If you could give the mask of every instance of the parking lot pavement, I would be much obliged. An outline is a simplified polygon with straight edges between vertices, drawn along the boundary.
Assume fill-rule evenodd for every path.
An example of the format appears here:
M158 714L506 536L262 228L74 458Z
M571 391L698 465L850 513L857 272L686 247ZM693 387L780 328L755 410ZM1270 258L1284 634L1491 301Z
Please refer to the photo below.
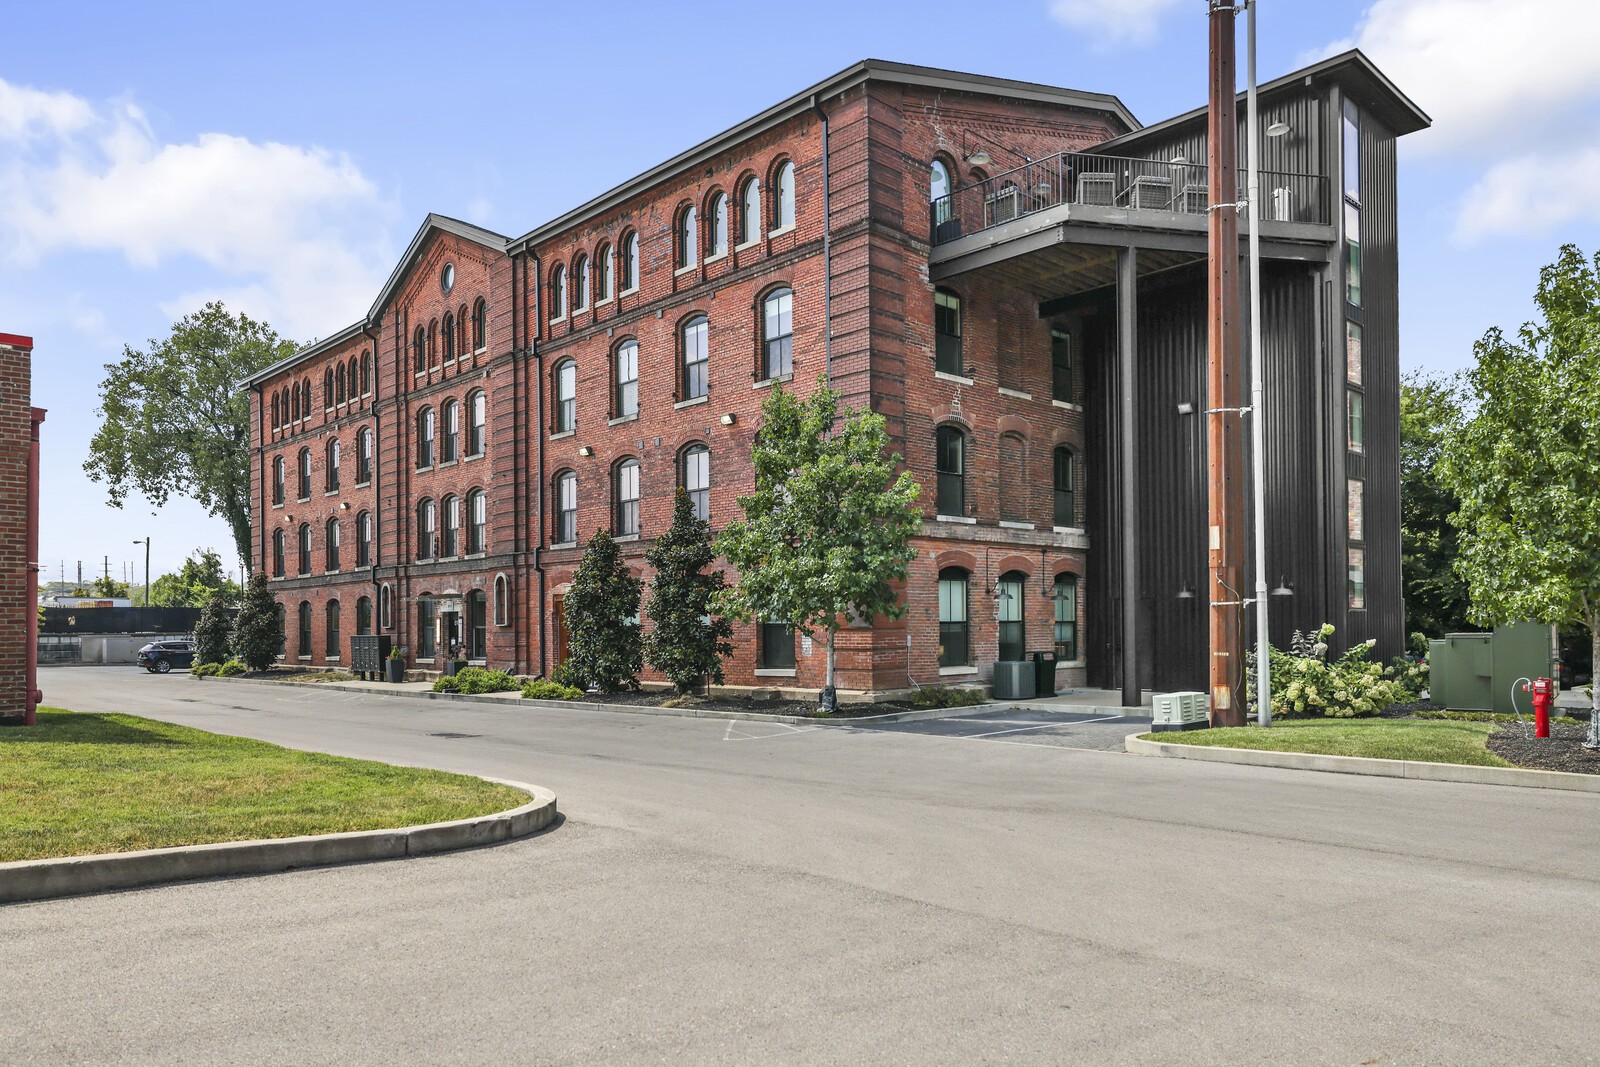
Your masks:
M932 720L862 725L855 729L989 742L1111 751L1122 751L1125 737L1130 733L1147 731L1152 721L1149 716L1125 715L1097 711L1077 712L1049 710L1023 706L1003 707L986 710L974 709L974 714Z

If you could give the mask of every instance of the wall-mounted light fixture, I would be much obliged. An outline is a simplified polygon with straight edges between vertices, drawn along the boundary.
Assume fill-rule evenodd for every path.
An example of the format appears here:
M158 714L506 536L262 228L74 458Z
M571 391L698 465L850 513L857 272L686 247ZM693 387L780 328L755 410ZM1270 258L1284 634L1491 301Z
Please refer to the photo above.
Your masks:
M342 501L339 506L341 510L350 510L351 506L350 502L346 501Z
M292 524L294 518L292 514L286 513L283 517L283 521L287 524Z
M1289 123L1281 121L1276 121L1267 126L1265 132L1269 138L1280 138L1286 135L1292 131L1292 127Z
M1187 581L1176 595L1175 599L1182 600L1192 600L1196 598L1196 594L1192 586Z
M584 457L593 457L593 451L592 447L585 445L578 448L578 455Z
M1186 401L1177 403L1177 412L1181 415L1192 415L1195 411L1195 406L1192 402Z
M1292 597L1294 593L1293 585L1286 580L1286 576L1280 575L1280 580L1277 586L1270 591L1270 596L1277 597Z
M720 423L724 426L732 426L736 424L738 416L734 413L725 413L720 418Z
M1169 163L1173 165L1186 166L1190 164L1190 160L1185 156L1180 154L1170 159Z

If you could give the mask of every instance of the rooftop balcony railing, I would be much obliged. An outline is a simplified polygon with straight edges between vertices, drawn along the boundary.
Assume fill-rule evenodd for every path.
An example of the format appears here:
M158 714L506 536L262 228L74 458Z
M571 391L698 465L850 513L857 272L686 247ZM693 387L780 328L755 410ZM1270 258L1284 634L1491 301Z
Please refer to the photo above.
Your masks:
M1063 204L1129 212L1128 223L1139 224L1141 214L1150 225L1161 225L1160 215L1206 216L1208 208L1208 168L1201 164L1068 152L1041 159L957 189L929 205L935 246ZM1327 178L1319 175L1262 170L1259 176L1263 221L1328 225ZM1239 171L1239 199L1244 200L1247 188L1246 171Z

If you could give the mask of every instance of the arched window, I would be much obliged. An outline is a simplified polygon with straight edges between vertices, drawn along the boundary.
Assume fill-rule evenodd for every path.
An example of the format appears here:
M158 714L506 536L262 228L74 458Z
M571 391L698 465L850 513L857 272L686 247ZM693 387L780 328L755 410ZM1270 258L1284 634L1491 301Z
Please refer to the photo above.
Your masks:
M369 635L373 632L372 625L372 602L370 597L362 596L357 599L355 622L357 635Z
M773 218L775 228L781 230L795 226L796 216L795 189L795 168L792 161L784 161L779 167L776 173Z
M444 318L443 323L442 341L443 359L446 363L453 362L456 356L456 343L455 320L453 314L447 313Z
M340 615L340 602L336 600L329 600L325 607L325 658L331 660L339 659L341 654Z
M286 626L286 613L284 604L280 602L274 605L276 619L277 633L279 638L277 650L277 656L282 659L286 654L287 631Z
M379 614L378 623L380 630L388 630L392 628L392 588L387 582L380 587L379 596Z
M418 560L428 560L434 558L437 523L437 514L435 502L425 498L417 504L417 538L416 551Z
M312 530L309 523L302 523L298 530L298 575L305 576L312 574Z
M325 409L331 409L335 403L335 376L332 367L325 369L323 389L323 400Z
M496 575L494 586L494 625L499 626L505 626L509 624L510 609L509 594L509 581L504 573Z
M325 492L336 492L340 487L340 471L341 449L339 441L335 438L329 441L325 447Z
M349 389L349 398L351 402L355 402L361 394L359 382L359 362L357 357L352 355L348 362L346 371Z
M272 544L272 575L276 578L284 578L286 570L284 530L280 527L273 531Z
M930 220L933 234L936 239L940 236L940 226L949 221L952 215L951 184L948 166L942 160L934 159L930 169Z
M292 397L290 405L292 409L292 421L297 423L300 419L301 398L298 388L292 389Z
M480 489L475 489L467 495L467 511L468 533L466 550L469 555L485 554L487 547L487 510L486 493Z
M363 485L370 483L372 476L372 434L369 428L364 427L359 429L356 436L357 454L356 484Z
M767 380L791 376L793 371L792 354L793 325L792 321L793 293L789 288L780 288L768 294L764 300L762 318L763 358L762 377Z
M635 339L626 339L617 346L614 359L615 390L613 399L614 417L620 418L638 414L638 361L639 345Z
M430 408L424 408L418 415L416 421L417 442L416 447L416 465L419 469L432 467L434 463L436 430L435 412Z
M552 321L564 318L566 314L566 274L564 265L558 264L551 271L550 290L551 316Z
M369 396L372 392L371 358L369 352L364 351L361 356L360 367L360 379L362 396Z
M1074 383L1072 352L1072 335L1067 331L1052 328L1051 335L1052 390L1052 399L1066 403L1074 402L1076 398Z
M712 257L725 255L729 249L729 218L728 197L719 191L711 199L708 212L709 229L708 254Z
M681 269L696 265L699 234L697 211L693 205L687 205L680 211L677 224L677 237L676 266Z
M560 433L573 431L576 426L576 364L570 360L564 360L555 367L555 432Z
M298 455L297 482L298 480L298 500L305 501L309 500L311 496L311 454L309 448L302 448Z
M436 602L430 594L425 593L418 596L416 601L417 613L417 659L431 660L436 656L437 646L437 636L436 631L437 609Z
M639 241L637 232L630 232L624 238L622 244L622 284L624 293L638 289L640 282Z
M962 344L962 308L960 296L951 290L940 288L935 291L934 308L936 350L935 355L935 369L940 372L963 377L965 372Z
M467 440L468 456L483 456L486 451L486 394L480 389L469 394L467 405L468 415L468 436Z
M1026 576L1019 572L1011 571L1001 576L996 588L998 632L999 643L998 659L1002 661L1022 661L1025 657L1026 632L1025 627L1025 600Z
M637 535L639 531L640 485L640 467L637 459L627 458L618 463L614 472L614 507L613 532L615 536Z
M460 553L460 537L461 519L459 498L453 495L446 495L441 502L441 509L443 513L443 532L441 557L446 558L457 557Z
M1025 438L1014 432L1000 434L997 451L999 519L1009 522L1028 522L1031 517L1029 504L1031 495L1027 472L1027 444Z
M611 299L614 291L614 253L610 243L602 243L596 254L596 299L599 304Z
M936 507L937 514L955 517L965 516L964 470L966 436L958 427L947 425L939 427L936 433L936 470L937 474Z
M302 392L303 396L302 407L302 418L309 419L312 413L312 390L310 378L305 378L302 382Z
M760 183L756 177L752 176L746 180L741 188L740 238L738 242L742 245L754 243L761 237L762 217L761 206Z
M370 567L372 563L372 523L370 513L364 510L358 513L356 520L356 566L360 568Z
M709 450L706 445L697 443L689 446L682 453L680 464L680 483L686 492L692 504L697 518L710 521L709 480Z
M578 495L578 481L576 473L570 470L559 473L555 480L555 495L556 504L554 536L554 542L558 544L571 544L576 542L578 537L577 521Z
M278 394L274 393L271 402L271 429L275 432L281 427L281 407Z
M274 457L272 471L272 504L281 506L284 502L285 482L285 463L283 457L279 455Z
M680 331L680 344L682 365L681 386L681 400L687 400L707 396L709 391L709 321L705 315L695 315L685 322Z
M941 668L966 666L971 663L969 609L969 576L966 570L954 566L939 571L938 585L940 640L938 661Z
M444 402L441 407L442 423L442 438L441 461L447 463L455 462L459 457L460 435L460 412L459 405L453 398Z
M472 337L473 347L476 352L484 352L487 348L487 305L486 300L480 297L474 305L472 315Z
M465 623L466 653L469 660L484 660L486 656L487 616L485 595L481 590L470 590L465 597Z
M339 571L341 567L340 551L341 547L340 525L337 519L331 519L326 522L325 533L325 554L326 558L325 569L330 572Z
M413 343L413 354L414 372L418 374L424 373L427 368L427 338L425 328L419 326L415 333Z
M587 257L580 253L574 261L572 271L572 283L573 311L582 310L588 307L589 303L590 289L589 266Z
M427 330L427 349L428 365L437 365L439 327L438 320L434 320L429 323Z
M1077 577L1070 573L1063 573L1056 576L1053 589L1054 625L1054 639L1057 662L1072 661L1078 659L1077 630Z
M336 385L335 390L337 403L342 404L346 402L348 374L345 365L341 362L337 368Z
M312 653L312 608L309 601L301 601L298 608L298 630L297 655L308 659Z
M1070 449L1058 446L1054 451L1054 525L1058 527L1077 527L1076 510L1074 457Z

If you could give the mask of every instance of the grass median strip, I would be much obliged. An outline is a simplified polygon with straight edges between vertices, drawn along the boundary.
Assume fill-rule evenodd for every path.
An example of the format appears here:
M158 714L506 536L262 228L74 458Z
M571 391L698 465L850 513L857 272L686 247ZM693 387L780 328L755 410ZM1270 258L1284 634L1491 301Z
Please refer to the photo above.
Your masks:
M492 814L528 802L525 793L472 777L287 749L260 741L226 736L127 715L78 713L40 708L37 727L0 730L0 862L218 842L400 827Z
M1485 741L1498 728L1496 723L1447 720L1410 720L1376 719L1334 720L1278 720L1271 728L1247 727L1144 734L1142 739L1165 743L1469 765L1504 767L1514 766L1488 750Z

